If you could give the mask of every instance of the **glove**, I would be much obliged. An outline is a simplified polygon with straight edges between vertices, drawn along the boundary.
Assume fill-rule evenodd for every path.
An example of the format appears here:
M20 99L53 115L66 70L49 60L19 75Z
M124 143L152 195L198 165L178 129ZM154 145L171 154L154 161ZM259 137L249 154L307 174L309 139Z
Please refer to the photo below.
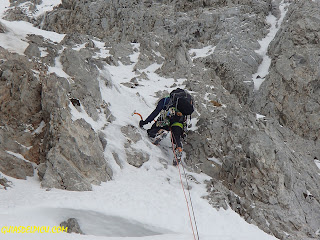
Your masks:
M140 128L143 128L144 125L148 123L144 122L146 121L140 120L139 124Z

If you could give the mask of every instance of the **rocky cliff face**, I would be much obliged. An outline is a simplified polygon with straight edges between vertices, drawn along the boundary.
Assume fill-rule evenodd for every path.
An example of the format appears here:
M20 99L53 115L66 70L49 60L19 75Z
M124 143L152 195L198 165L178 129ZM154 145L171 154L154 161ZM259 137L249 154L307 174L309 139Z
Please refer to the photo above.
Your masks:
M10 53L2 48L0 53L2 61L0 67L1 83L0 87L1 97L1 134L0 161L1 171L9 176L24 179L28 176L34 176L34 169L36 167L43 187L53 187L77 191L91 190L91 184L98 184L111 178L112 171L105 160L103 154L103 144L97 132L83 120L73 120L68 106L73 104L78 108L83 107L93 119L98 119L98 112L106 108L101 99L97 78L91 78L98 75L98 70L91 63L86 61L86 57L91 57L93 53L86 51L78 53L63 46L64 42L73 42L67 36L60 45L36 35L29 35L27 39L29 44L24 52L25 56ZM63 77L50 73L50 68L54 68L57 58L64 64L65 70ZM71 65L78 64L83 66L82 70ZM41 50L46 49L45 53L41 55Z
M320 89L319 74L319 46L320 42L319 31L320 12L316 2L303 1L296 4L287 14L286 20L282 26L281 30L270 46L269 53L272 58L272 63L267 81L263 84L257 97L256 109L262 113L275 118L282 124L293 130L295 133L304 138L317 141L320 135L319 116L320 108L320 97L319 93Z
M98 184L111 178L113 174L103 150L108 146L104 134L82 119L75 119L70 112L74 109L86 112L93 121L99 121L100 117L107 118L110 125L114 119L107 103L102 97L99 88L102 84L110 87L109 79L99 74L105 65L132 64L131 56L135 51L130 43L140 43L140 53L134 68L137 77L124 85L133 88L139 85L141 79L149 79L144 69L154 63L160 64L156 72L160 77L186 78L185 86L194 94L198 115L197 130L189 132L185 145L186 163L191 170L204 172L213 178L208 184L208 201L217 208L230 206L248 221L280 239L315 239L319 237L320 221L320 176L314 160L320 159L319 40L319 1L276 1L266 0L244 1L225 0L171 1L82 1L62 0L61 4L52 11L35 18L29 17L37 3L29 3L30 8L19 11L19 4L7 12L6 19L11 20L28 20L40 28L66 34L61 42L53 42L36 35L28 35L29 46L24 51L24 57L1 48L0 83L0 107L1 111L0 128L0 171L10 176L21 178L33 175L35 167L44 187L55 187L70 190L91 190L91 184ZM267 17L274 16L278 31L269 46L267 54L271 60L269 71L259 89L254 88L253 74L257 73L264 56L258 53L259 43L271 30ZM148 155L134 150L132 144L142 138L131 125L120 129L128 140L124 146L129 164L138 167L149 159ZM189 49L209 47L206 56L199 57ZM110 55L102 58L97 39L103 42ZM62 65L63 73L55 74L50 72L58 63ZM121 166L120 157L115 153L112 158ZM6 31L5 27L0 27L0 31ZM265 114L263 118L255 113ZM42 54L42 49L46 49L46 54ZM284 18L280 27L282 13Z

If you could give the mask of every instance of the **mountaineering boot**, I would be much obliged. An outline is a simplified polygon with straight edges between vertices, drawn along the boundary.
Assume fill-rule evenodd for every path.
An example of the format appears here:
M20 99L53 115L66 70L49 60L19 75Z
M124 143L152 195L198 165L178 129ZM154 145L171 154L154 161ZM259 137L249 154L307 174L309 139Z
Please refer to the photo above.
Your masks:
M173 160L173 165L176 166L181 162L182 152L183 151L181 147L177 147L179 148L176 148L174 154L175 154L175 158Z
M165 129L160 129L154 138L151 139L151 140L154 145L158 145L162 139L164 139L167 135L168 134L167 131L163 130Z

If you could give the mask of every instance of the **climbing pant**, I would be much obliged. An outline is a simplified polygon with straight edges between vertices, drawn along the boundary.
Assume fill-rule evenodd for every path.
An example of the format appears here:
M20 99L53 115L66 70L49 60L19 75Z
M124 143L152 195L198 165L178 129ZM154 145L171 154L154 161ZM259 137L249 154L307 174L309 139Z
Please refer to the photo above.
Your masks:
M181 147L182 149L181 138L181 137L183 133L183 129L178 125L178 126L173 124L171 128L172 133L173 137L173 141L176 146L177 147ZM147 132L149 137L151 138L155 138L160 129L163 129L167 131L170 131L170 127L169 126L157 127L155 122L149 130L147 130Z

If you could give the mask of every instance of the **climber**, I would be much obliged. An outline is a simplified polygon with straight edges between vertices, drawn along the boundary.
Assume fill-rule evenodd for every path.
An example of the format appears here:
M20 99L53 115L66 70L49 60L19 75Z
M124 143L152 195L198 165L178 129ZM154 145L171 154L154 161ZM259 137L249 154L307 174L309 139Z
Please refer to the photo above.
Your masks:
M153 144L158 145L161 140L166 137L168 131L172 131L172 138L174 145L174 151L178 161L181 161L182 151L183 151L182 147L181 138L185 136L185 132L187 116L192 114L194 110L193 105L193 100L191 95L186 91L182 89L178 88L172 91L169 96L162 98L158 103L155 109L146 119L139 122L139 125L142 129L145 124L151 123L160 113L160 115L150 129L147 130L148 136L152 139ZM173 165L177 165L177 163L174 159Z

